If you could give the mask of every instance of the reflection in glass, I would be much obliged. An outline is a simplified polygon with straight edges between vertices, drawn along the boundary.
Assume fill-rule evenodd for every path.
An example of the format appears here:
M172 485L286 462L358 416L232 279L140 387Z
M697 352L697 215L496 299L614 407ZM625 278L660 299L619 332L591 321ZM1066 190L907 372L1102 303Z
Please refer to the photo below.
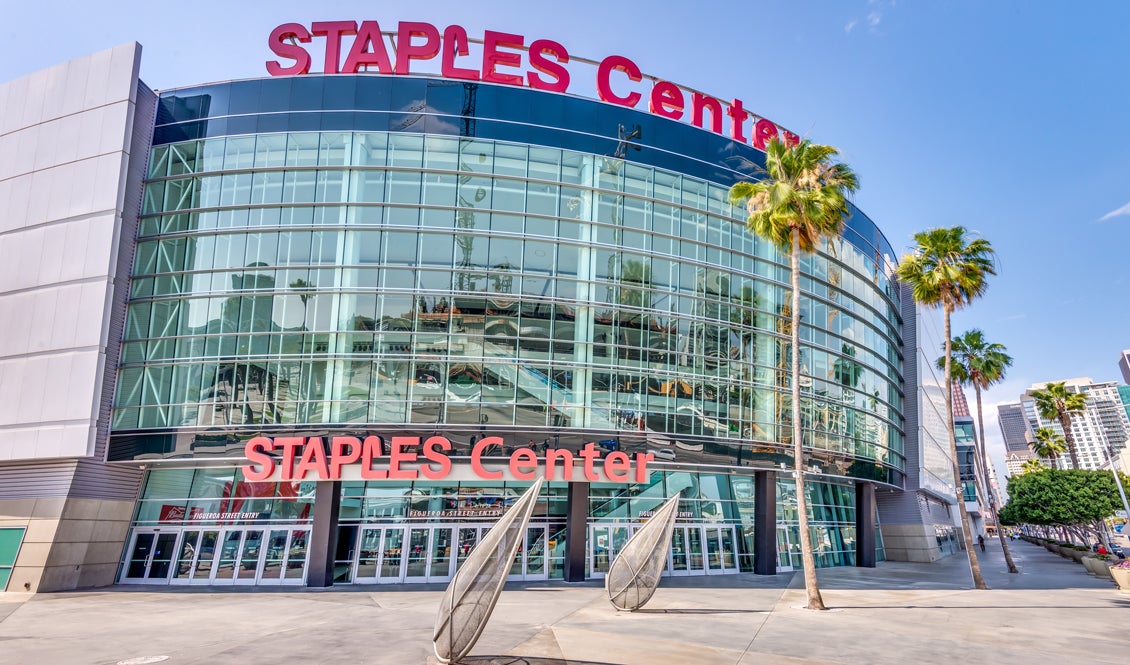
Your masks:
M403 529L392 528L384 530L384 539L382 545L379 576L384 579L400 579L402 575L402 566L403 554L402 550L403 534Z
M225 534L216 567L215 577L218 579L233 579L236 573L237 559L242 536L242 532L238 531L230 531Z
M620 164L579 134L567 142L598 154L493 141L500 126L451 124L466 136L442 136L447 119L428 126L417 113L405 112L394 121L410 131L291 131L155 145L146 190L138 250L113 422L115 429L289 425L452 423L653 432L669 440L671 449L717 456L712 462L776 461L779 423L789 421L785 290L780 284L787 262L773 247L735 230L722 176L703 161L687 161L675 152L633 153ZM881 265L888 246L868 219L855 213L844 236L805 261L804 389L806 437L831 459L901 467L903 444L899 307ZM362 77L331 92L346 108L364 99L380 108L414 109L431 94L442 109L458 103L450 90L418 85L412 94L384 81ZM592 106L555 100L565 121L592 117ZM257 82L226 84L250 112ZM321 84L308 100L289 87L276 98L305 107L322 98ZM227 442L219 435L191 452L203 455L228 454ZM171 118L215 111L188 110L165 98ZM564 138L541 128L549 145ZM513 91L490 90L494 102ZM698 153L698 142L677 149Z

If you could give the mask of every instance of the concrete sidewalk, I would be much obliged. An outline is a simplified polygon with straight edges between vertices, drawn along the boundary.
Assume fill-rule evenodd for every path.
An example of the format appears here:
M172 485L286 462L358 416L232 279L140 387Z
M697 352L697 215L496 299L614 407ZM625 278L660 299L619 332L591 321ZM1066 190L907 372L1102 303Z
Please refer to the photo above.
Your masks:
M665 581L645 610L630 614L614 612L599 584L528 583L508 585L469 662L547 665L734 663L888 663L901 665L971 661L994 664L1046 662L1130 663L1130 594L1120 594L1111 582L1088 576L1082 567L1023 541L1010 542L1021 574L1007 574L998 542L993 538L981 560L991 591L973 591L964 553L931 564L881 563L877 569L837 568L818 572L829 612L804 611L804 591L800 575L677 578ZM0 594L0 663L34 665L73 664L108 665L149 656L171 664L338 664L434 662L429 641L442 586L404 586L326 591L115 588L107 591L36 595Z

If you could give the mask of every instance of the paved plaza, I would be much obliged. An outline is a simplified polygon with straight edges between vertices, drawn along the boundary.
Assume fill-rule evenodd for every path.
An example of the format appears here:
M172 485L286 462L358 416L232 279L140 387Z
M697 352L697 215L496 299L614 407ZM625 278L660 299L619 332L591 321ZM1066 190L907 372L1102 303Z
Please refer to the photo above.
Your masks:
M616 613L599 584L529 583L507 585L492 619L466 663L530 665L805 663L1014 663L1053 662L1130 663L1130 594L1120 594L1111 582L1086 575L1083 567L1021 540L1010 543L1022 573L1008 575L997 540L989 540L981 562L992 591L972 591L965 556L956 554L934 564L880 563L876 569L837 568L818 572L830 612L805 611L801 575L700 577L666 579L647 608L634 614ZM44 594L0 594L0 663L28 665L114 665L123 661L187 664L393 664L434 662L429 641L442 585L336 589L332 591L115 588L103 591Z

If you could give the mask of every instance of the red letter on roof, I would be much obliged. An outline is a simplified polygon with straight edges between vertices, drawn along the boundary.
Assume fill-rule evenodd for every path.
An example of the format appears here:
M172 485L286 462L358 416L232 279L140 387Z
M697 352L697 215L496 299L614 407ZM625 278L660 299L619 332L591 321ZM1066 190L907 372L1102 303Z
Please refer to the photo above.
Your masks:
M276 55L294 60L294 64L288 67L284 67L277 61L269 61L265 63L268 74L274 76L304 74L309 72L311 58L309 53L297 43L291 43L286 40L292 39L296 42L307 43L311 41L311 35L304 26L294 23L286 23L277 27L271 32L268 43L269 47Z

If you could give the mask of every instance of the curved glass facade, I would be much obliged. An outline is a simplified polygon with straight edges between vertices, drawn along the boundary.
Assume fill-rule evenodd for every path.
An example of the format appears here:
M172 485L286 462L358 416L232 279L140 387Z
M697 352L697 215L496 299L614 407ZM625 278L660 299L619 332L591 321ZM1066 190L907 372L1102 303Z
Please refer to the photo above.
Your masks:
M502 437L483 457L594 446L599 457L619 450L654 466L646 483L550 482L510 576L518 580L601 575L637 524L674 491L685 492L666 570L671 575L788 570L799 563L795 484L771 471L791 467L788 258L744 230L744 212L726 201L731 184L755 176L764 154L713 133L622 107L534 90L421 77L315 76L234 82L162 93L148 167L118 374L109 457L113 460L176 461L179 468L150 469L135 517L123 582L290 584L308 578L307 561L330 561L333 581L363 583L444 582L525 481L452 479L409 482L341 480L338 498L317 483L248 481L235 466L252 436L445 436L451 459L464 471L471 448L486 436ZM851 565L857 561L857 506L872 510L873 491L859 492L851 478L900 485L903 471L902 325L896 286L888 280L893 252L872 222L854 208L844 233L802 261L802 401L813 534L820 565ZM311 501L338 501L341 517L324 529L311 514ZM755 515L756 499L776 506ZM567 539L586 546L566 554Z
M114 412L117 457L241 454L241 448L207 445L208 432L224 431L223 440L270 430L359 430L387 424L447 433L455 440L484 432L539 442L609 441L606 445L664 450L658 461L727 465L790 465L787 257L745 231L725 192L762 153L694 128L602 103L522 89L434 80L360 76L248 81L164 94L150 163ZM845 234L802 263L802 413L815 464L824 473L897 483L903 463L899 302L883 268L890 249L869 220L856 212ZM298 86L322 85L317 109L295 108ZM333 111L352 100L353 114ZM615 124L612 137L594 131Z

